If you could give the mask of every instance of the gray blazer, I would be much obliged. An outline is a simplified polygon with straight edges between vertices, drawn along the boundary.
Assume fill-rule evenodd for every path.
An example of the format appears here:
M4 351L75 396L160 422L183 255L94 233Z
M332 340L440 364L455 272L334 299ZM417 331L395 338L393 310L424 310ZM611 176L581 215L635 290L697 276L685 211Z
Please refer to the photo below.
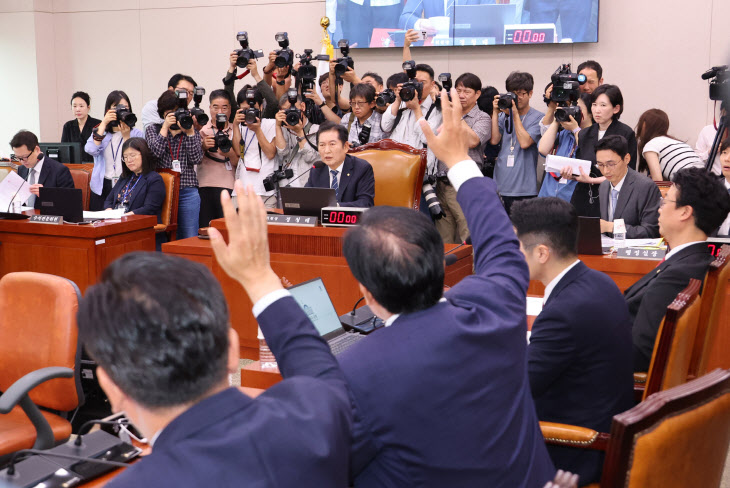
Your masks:
M658 213L660 202L661 194L657 186L651 179L629 168L618 197L617 205L614 214L614 219L621 218L626 222L626 239L645 238L659 238ZM606 180L599 186L599 198L601 219L608 220L610 196L610 182Z

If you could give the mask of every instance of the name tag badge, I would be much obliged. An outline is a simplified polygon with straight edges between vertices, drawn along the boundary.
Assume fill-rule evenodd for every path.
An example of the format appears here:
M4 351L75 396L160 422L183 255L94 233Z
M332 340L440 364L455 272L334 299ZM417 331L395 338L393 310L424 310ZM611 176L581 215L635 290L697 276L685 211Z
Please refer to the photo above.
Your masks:
M567 184L568 180L564 178L562 178L559 180L559 184Z
M226 161L225 164L225 166L228 171L232 171L233 169L231 164L230 161Z
M507 167L511 167L510 168L515 166L515 159L514 155L508 155L507 162Z
M176 159L172 161L172 170L176 172L181 172L181 164L179 160Z
M111 180L112 187L116 186L117 183L119 179L119 177L112 177Z

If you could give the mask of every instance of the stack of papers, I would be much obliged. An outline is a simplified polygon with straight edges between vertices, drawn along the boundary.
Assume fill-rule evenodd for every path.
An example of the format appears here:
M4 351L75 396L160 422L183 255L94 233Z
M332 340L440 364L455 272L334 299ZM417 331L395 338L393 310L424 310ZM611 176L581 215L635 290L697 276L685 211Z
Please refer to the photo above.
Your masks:
M125 212L123 208L121 209L110 210L98 211L83 211L83 219L97 219L101 220L106 219L119 219L123 216Z

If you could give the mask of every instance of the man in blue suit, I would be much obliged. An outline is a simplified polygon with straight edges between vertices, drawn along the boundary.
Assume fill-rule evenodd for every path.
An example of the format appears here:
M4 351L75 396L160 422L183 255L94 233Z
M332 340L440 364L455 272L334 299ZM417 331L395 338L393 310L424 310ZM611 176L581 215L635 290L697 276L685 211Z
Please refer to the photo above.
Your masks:
M206 268L190 261L157 253L131 253L117 260L106 269L100 283L88 289L78 309L79 332L90 355L98 362L98 378L115 411L124 410L132 421L151 441L152 452L106 485L110 488L150 486L161 487L322 487L341 488L347 484L348 452L352 415L343 374L322 338L270 268L264 207L251 186L246 189L237 181L236 190L241 211L236 215L227 192L221 197L230 241L228 246L218 232L211 230L211 244L221 267L243 286L254 305L253 311L286 380L254 399L229 386L228 374L238 370L238 337L230 326L226 302L218 282Z
M473 242L475 274L466 278L443 295L444 259L442 239L427 217L411 209L378 206L365 213L362 224L345 234L343 251L368 305L387 324L338 356L351 390L355 419L352 444L351 472L355 487L484 487L501 488L541 487L555 475L539 426L527 379L525 297L530 276L510 222L499 199L494 181L483 177L476 163L468 158L468 145L459 103L453 107L445 93L441 94L444 125L437 138L424 119L421 124L431 150L449 168L448 175L470 227ZM453 100L459 100L455 90L451 91Z
M347 154L349 147L347 127L327 121L320 126L317 135L317 140L319 155L326 166L312 168L305 187L331 188L335 189L338 205L342 207L372 207L374 203L375 188L374 183L374 175L372 167L367 161Z
M538 280L545 285L544 306L533 325L528 350L528 374L539 420L577 425L608 433L613 416L633 407L633 385L631 321L626 303L616 284L605 274L588 268L577 258L577 213L572 204L558 198L549 197L518 202L513 206L511 217L533 280ZM600 481L604 453L561 446L547 446L555 467L579 474L582 485Z
M450 32L453 31L453 20L455 16L455 6L464 5L474 5L495 4L496 0L407 0L401 13L398 25L400 29L413 29L426 31L430 35L437 34L437 29L430 23L429 18L446 16L452 19L450 28Z

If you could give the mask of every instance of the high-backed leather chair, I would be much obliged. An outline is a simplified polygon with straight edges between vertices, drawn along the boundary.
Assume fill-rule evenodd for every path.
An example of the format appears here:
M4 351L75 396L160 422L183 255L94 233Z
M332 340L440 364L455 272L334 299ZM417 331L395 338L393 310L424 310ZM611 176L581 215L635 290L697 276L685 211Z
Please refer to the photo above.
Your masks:
M0 281L0 389L3 393L0 397L0 456L28 448L47 449L68 439L72 430L70 422L60 415L46 411L67 412L74 410L84 401L79 374L80 354L76 318L80 293L78 287L67 279L52 275L28 272L7 273Z
M349 153L370 163L373 168L375 183L374 205L389 205L419 209L424 176L427 162L427 149L416 149L410 146L396 142L390 139L385 139L374 143L370 143L351 149Z
M659 189L662 198L665 198L667 193L669 189L672 185L672 181L655 181L655 183Z
M83 210L89 210L90 194L90 182L94 164L90 163L76 164L70 163L64 163L65 166L69 168L74 183L74 187L82 190Z
M180 174L168 168L158 168L157 171L163 179L166 191L166 196L162 206L161 217L161 223L155 226L155 233L166 232L168 242L175 240L178 220L178 208L180 185Z

